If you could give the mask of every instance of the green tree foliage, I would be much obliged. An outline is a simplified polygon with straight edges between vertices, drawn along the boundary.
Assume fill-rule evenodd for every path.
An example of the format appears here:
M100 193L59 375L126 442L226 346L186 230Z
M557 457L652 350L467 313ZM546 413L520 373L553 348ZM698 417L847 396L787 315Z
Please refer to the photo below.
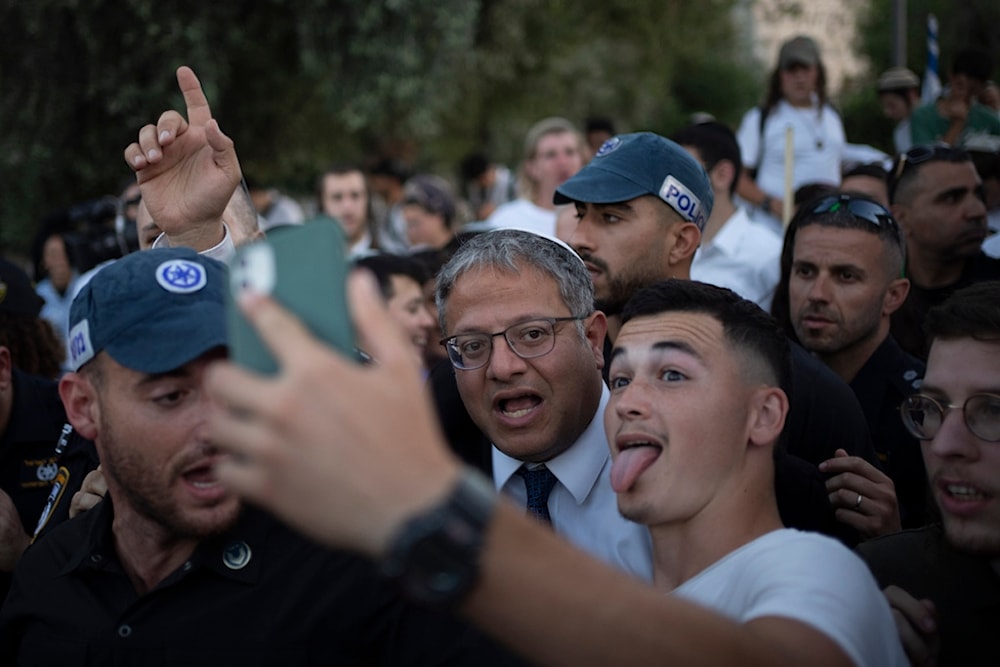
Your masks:
M579 122L591 114L609 115L624 129L674 130L694 111L708 111L732 123L759 95L759 73L747 63L749 50L738 42L731 17L736 0L443 0L429 3L418 0L232 0L217 3L174 0L19 0L0 4L0 247L24 251L43 214L79 201L118 192L131 173L121 160L122 149L165 108L181 108L173 73L178 65L190 64L199 75L223 129L235 139L245 170L259 181L275 183L302 195L309 191L314 175L331 161L354 160L387 148L448 176L462 153L483 147L508 164L520 160L520 141L529 124L546 115L562 115Z

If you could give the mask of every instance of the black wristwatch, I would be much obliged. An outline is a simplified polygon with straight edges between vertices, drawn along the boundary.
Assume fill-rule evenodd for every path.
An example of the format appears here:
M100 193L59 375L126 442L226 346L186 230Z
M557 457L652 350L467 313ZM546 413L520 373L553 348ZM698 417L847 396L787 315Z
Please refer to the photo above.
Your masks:
M772 199L769 195L765 195L764 199L761 202L759 208L769 214L772 214L771 207Z
M449 606L458 603L475 585L479 572L479 557L487 527L495 509L498 496L491 482L479 472L471 468L464 468L453 490L441 504L407 521L392 539L388 551L381 564L382 573L397 581L407 596L416 601L433 606Z

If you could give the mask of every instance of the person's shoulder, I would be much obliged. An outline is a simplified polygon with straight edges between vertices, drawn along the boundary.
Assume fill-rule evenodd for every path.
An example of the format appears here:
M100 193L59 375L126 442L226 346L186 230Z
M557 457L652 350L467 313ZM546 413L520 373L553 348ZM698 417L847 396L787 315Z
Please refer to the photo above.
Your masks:
M85 558L93 556L94 548L109 520L106 515L106 503L102 502L92 509L72 519L60 523L34 541L23 554L16 570L16 576L53 576L67 572L72 569Z

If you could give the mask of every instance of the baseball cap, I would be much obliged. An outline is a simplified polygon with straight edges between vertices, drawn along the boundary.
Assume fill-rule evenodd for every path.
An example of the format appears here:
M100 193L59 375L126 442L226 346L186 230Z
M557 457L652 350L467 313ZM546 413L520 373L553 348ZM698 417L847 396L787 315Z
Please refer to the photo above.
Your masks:
M914 72L907 68L903 67L894 67L887 70L880 75L877 82L877 92L886 92L911 89L920 87L920 79Z
M200 255L188 248L161 248L129 254L100 270L75 298L70 310L69 361L74 372L103 350L119 364L136 371L153 374L174 370L195 359L211 349L227 343L224 310L224 293L227 283L225 266L221 262Z
M0 258L0 311L36 317L38 316L44 304L44 299L38 295L26 273L18 266L7 260Z
M804 36L797 36L783 43L780 49L779 54L779 68L784 69L794 64L801 64L810 66L819 64L820 60L819 50L815 41L811 38Z
M651 132L641 132L615 136L604 143L589 164L557 188L553 202L558 205L576 202L604 204L628 201L644 195L657 196L685 219L703 229L712 209L714 197L709 179L702 165L675 142Z

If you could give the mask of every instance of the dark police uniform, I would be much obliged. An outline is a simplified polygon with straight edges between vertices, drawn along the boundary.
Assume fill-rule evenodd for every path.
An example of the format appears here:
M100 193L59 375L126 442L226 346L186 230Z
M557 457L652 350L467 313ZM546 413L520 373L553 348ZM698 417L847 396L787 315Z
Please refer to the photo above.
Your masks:
M910 530L866 541L857 547L857 552L865 560L881 588L896 584L917 599L930 598L935 604L941 643L937 664L942 666L959 665L966 667L994 667L1000 664L1000 642L997 638L997 630L1000 626L1000 576L991 565L989 557L972 555L957 551L948 544L940 525L932 525L918 530Z
M925 371L924 363L904 351L890 335L875 351L850 383L863 409L882 469L894 482L903 528L916 528L925 525L927 517L927 484L926 473L919 441L908 433L901 420L899 406L905 398L918 390Z
M351 554L321 548L257 509L246 508L237 526L226 535L201 541L191 558L147 594L138 595L117 556L112 533L113 505L109 498L90 511L63 524L28 549L17 568L9 598L0 612L0 664L64 665L340 665L515 664L509 654L447 614L404 604L387 581L378 576L370 562Z
M78 490L86 473L97 467L97 454L91 442L75 436L68 424L56 381L30 375L12 368L13 397L11 416L6 429L0 438L0 488L10 496L26 533L33 535L47 506L48 525L54 525L68 518L68 507L73 493ZM0 601L5 596L10 584L10 573L0 572ZM58 443L65 432L64 447Z

